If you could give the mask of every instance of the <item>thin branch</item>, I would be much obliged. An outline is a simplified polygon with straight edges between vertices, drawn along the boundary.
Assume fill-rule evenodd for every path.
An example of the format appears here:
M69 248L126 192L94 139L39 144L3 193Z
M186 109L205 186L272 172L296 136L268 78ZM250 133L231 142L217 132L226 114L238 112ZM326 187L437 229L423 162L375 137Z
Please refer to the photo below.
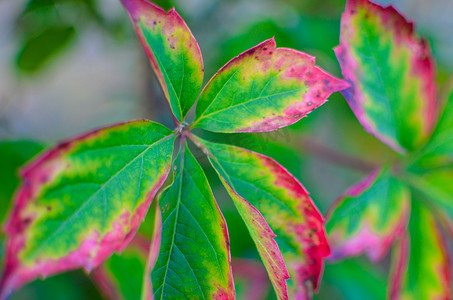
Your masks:
M327 162L336 165L356 170L365 173L369 173L375 170L381 166L377 163L368 161L358 157L343 153L331 148L320 142L314 139L307 137L302 137L297 139L298 140L297 147L308 154Z

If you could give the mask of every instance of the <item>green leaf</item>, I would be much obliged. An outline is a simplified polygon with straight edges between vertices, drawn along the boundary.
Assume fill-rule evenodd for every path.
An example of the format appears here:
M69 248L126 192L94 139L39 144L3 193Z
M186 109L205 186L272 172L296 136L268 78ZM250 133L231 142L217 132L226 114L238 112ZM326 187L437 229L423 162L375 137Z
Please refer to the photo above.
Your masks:
M275 39L269 39L234 58L219 70L211 79L203 90L198 101L196 111L196 119L193 126L217 132L242 132L271 131L295 123L316 108L324 103L331 93L347 88L347 83L330 75L315 65L315 58L304 53L285 48L276 48Z
M75 29L73 26L65 25L58 25L48 28L46 28L41 32L36 35L29 37L23 44L17 58L17 65L19 69L25 72L30 72L30 73L38 71L50 58L63 50L75 36Z
M390 299L450 299L452 294L452 287L450 263L450 257L443 233L436 219L427 208L416 201L413 201L409 226L409 234L402 238L393 251L392 263L389 292Z
M427 145L422 151L417 163L424 167L436 167L448 165L453 168L453 89L452 89L447 100L447 102L441 118L438 125L435 130L431 139Z
M440 218L445 224L452 237L453 235L453 169L449 168L450 169L441 169L417 175L409 174L405 174L404 179L416 190L422 193L423 197L429 201L435 211L439 214Z
M347 0L345 11L342 16L340 40L340 46L335 49L344 77L352 85L343 94L363 127L395 150L403 153L407 150L412 151L423 145L427 140L436 122L438 107L434 65L428 45L417 37L413 31L413 25L405 20L398 12L391 7L384 8L367 0Z
M204 71L201 53L198 44L184 21L173 8L167 14L164 10L145 0L121 0L129 14L138 36L143 46L170 106L171 110L178 121L183 121L187 113L195 102L200 91L203 80Z
M163 192L159 200L159 204L162 212L162 233L160 250L151 275L155 299L197 298L204 299L232 299L235 295L230 263L229 240L226 223L213 196L204 172L186 145L181 145L181 150L174 163L175 176L172 186Z
M256 244L278 296L282 298L288 297L285 293L287 284L290 298L307 297L318 287L324 258L330 254L323 226L323 218L313 203L304 187L284 168L271 158L242 148L227 145L211 143L197 138L193 138L194 142L208 154L210 162L214 166L247 226ZM286 267L291 278L286 281ZM281 255L284 259L283 266L280 259ZM273 239L278 244L273 246Z
M126 300L141 299L144 286L148 253L150 249L150 242L138 234L121 254L114 254L108 259L98 268L93 272L93 276L94 281L103 293L109 299L122 299Z
M410 213L410 189L404 183L393 177L388 166L374 172L364 180L347 191L344 195L337 199L331 207L327 217L326 229L329 237L329 242L332 248L332 258L337 259L366 253L371 260L376 261L381 259L388 251L395 239L405 231Z
M0 216L0 223L4 223L3 222L10 206L14 192L19 184L19 168L23 165L35 155L43 149L42 145L35 142L27 141L7 141L3 142L0 142Z
M88 271L96 267L114 252L124 249L133 237L140 223L143 219L153 198L165 180L170 170L174 139L174 134L162 125L146 120L139 120L120 124L86 134L61 144L43 154L22 171L22 185L17 194L12 213L5 229L8 235L5 268L1 284L2 298L8 293L39 276L47 276L60 272L76 268L83 267Z

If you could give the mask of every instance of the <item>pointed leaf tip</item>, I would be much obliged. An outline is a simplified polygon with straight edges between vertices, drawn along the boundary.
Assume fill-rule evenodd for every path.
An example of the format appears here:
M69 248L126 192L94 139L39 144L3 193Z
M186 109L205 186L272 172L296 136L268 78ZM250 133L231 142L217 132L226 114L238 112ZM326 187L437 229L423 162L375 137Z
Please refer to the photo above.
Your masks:
M121 0L129 14L137 34L163 90L165 96L175 117L179 122L183 121L186 115L194 103L201 89L204 73L203 63L201 53L198 44L187 25L174 8L167 12L148 1L144 0Z
M263 42L232 59L215 74L204 88L197 104L195 125L204 129L219 132L259 132L270 131L293 124L324 103L331 93L347 88L349 85L344 81L334 77L316 66L314 57L292 49L284 48L277 48L274 38Z
M352 86L342 92L362 126L395 150L402 153L413 150L421 146L430 135L437 117L438 109L437 94L435 78L435 67L429 46L414 33L413 25L407 21L392 7L383 7L366 0L348 0L341 21L340 45L335 50L344 77Z
M89 272L115 251L121 251L130 242L144 217L154 196L165 180L170 169L173 144L175 138L171 131L159 124L140 119L95 131L61 144L41 155L23 171L22 184L16 195L12 212L6 226L7 235L5 267L1 283L1 299L11 291L38 277L45 277L61 272L82 267Z

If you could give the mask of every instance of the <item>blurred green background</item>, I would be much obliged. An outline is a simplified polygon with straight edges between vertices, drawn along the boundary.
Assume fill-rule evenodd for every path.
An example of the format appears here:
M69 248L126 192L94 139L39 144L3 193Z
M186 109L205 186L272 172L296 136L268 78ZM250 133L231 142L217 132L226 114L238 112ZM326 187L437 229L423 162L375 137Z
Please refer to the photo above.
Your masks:
M17 169L46 145L53 145L57 142L82 132L128 119L149 118L174 128L169 110L126 14L119 1L111 0L1 0L0 5L0 192L0 219L5 215L13 191L18 182ZM173 0L158 0L157 4L167 9L174 6L186 21L200 44L204 59L206 81L224 64L233 57L262 41L274 36L278 46L294 48L316 56L318 65L337 76L341 76L332 48L338 45L341 13L344 7L344 0ZM233 143L270 155L292 172L307 188L321 211L325 213L330 205L345 189L364 177L371 168L380 162L391 159L397 155L363 130L339 93L330 96L330 101L293 126L268 134L240 134L228 136L198 132L215 140ZM431 43L437 63L439 84L443 83L453 70L453 2L449 0L399 0L391 1L379 0L380 4L393 4L410 19L416 22L418 32ZM318 299L385 299L388 259L378 265L371 265L363 256L334 264L327 264ZM98 299L103 297L82 271L75 271L30 284L13 295L12 299ZM214 174L201 156L197 155L206 167L217 198L222 208L230 230L232 259L247 259L253 265L258 255L243 223ZM254 283L263 286L264 294L259 297L274 297L265 275L252 282L238 267L237 284L238 298L246 299L247 291Z

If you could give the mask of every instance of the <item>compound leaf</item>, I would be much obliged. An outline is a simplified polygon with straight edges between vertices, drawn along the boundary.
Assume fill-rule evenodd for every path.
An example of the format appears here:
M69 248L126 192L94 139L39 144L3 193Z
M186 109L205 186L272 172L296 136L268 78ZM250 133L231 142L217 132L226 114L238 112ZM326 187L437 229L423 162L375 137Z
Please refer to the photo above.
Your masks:
M288 298L284 294L287 283L290 298L305 297L309 298L312 292L317 289L323 264L323 258L330 254L323 226L323 218L313 203L304 187L284 168L271 158L242 148L221 144L217 144L194 138L195 142L207 153L212 164L232 197L250 232L256 243L275 289L280 298ZM285 267L280 261L282 255L291 279L286 280ZM272 245L272 238L276 241L278 245ZM276 262L268 262L271 258ZM267 249L269 253L262 253Z
M22 185L16 194L13 210L6 225L7 236L5 270L1 283L2 297L14 289L40 276L46 276L83 266L88 271L96 267L114 252L122 250L131 240L144 217L153 198L165 180L170 170L175 135L162 125L146 120L139 120L120 124L92 132L61 144L43 154L25 168L22 173Z
M451 270L449 264L450 258L444 236L435 218L428 209L413 200L408 234L402 238L393 251L392 264L389 288L389 299L450 299L452 294Z
M252 48L233 59L220 69L208 83L203 90L197 104L195 126L217 132L246 132L271 131L294 123L325 102L328 96L333 92L341 90L347 87L347 83L330 75L315 65L314 57L291 49L283 48L276 48L275 39L270 39Z
M342 92L363 127L395 150L403 153L407 150L411 151L422 145L430 135L436 120L438 107L436 96L435 70L428 45L414 34L412 24L407 22L398 12L391 7L384 8L365 0L348 0L342 18L341 25L340 44L335 50L344 77L352 86Z
M327 218L326 228L332 249L332 258L337 259L366 253L371 260L376 261L380 259L386 254L394 240L405 231L410 213L410 190L405 184L392 176L389 168L384 168L374 172L363 181L350 189L333 204Z
M162 231L160 251L151 274L152 283L155 299L197 298L202 299L233 299L235 294L230 262L229 241L227 226L214 198L203 170L189 150L186 145L182 145L180 153L174 163L175 174L172 186L163 192L159 200L159 205L162 212Z
M174 115L178 121L182 121L196 100L201 88L204 72L201 53L198 45L194 37L184 21L177 12L173 9L166 13L165 11L146 0L121 0L129 14L138 36L151 63L153 69L160 83L166 98Z

